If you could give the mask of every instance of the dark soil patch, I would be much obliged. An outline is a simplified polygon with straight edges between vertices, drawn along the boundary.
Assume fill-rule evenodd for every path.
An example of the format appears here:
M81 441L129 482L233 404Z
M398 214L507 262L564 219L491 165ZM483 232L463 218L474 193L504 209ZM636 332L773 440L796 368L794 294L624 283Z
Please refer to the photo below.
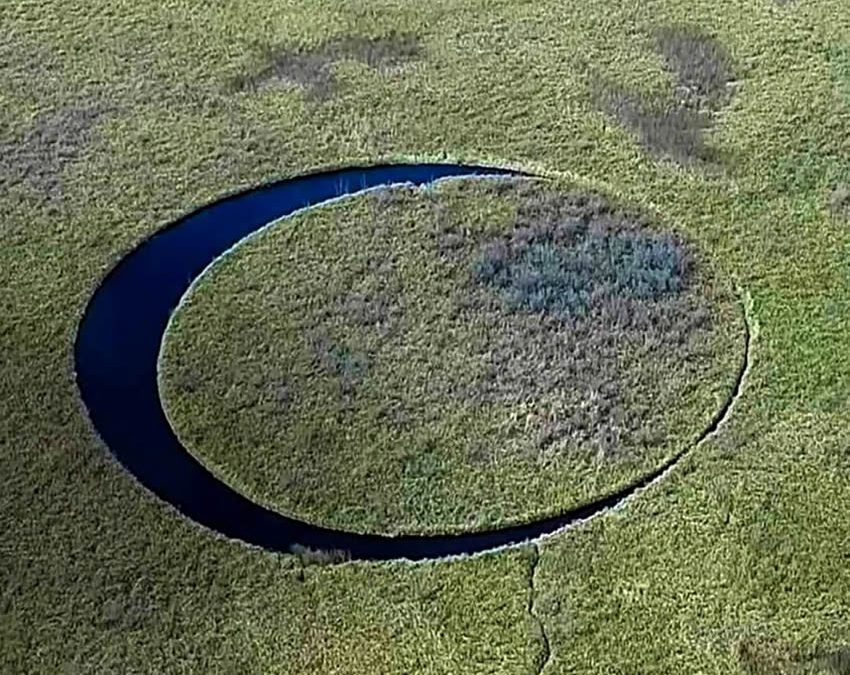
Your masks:
M277 82L297 85L307 92L311 98L321 100L332 94L336 87L333 65L344 60L353 60L377 69L400 65L421 56L422 50L419 40L415 36L400 34L376 38L368 38L357 36L347 36L331 40L311 50L266 49L263 59L267 64L257 72L239 77L231 82L232 88L237 91L252 90Z
M658 30L655 35L656 48L662 56L666 66L676 77L675 91L671 99L663 100L650 99L636 92L625 91L609 84L603 86L595 93L597 105L638 136L640 143L652 153L669 158L680 164L701 163L712 163L716 155L705 145L704 134L712 126L714 114L730 101L734 76L731 59L720 43L692 27L676 26Z
M70 107L42 117L34 126L17 139L0 142L0 190L7 190L18 184L24 184L53 200L61 199L63 195L61 181L62 173L66 166L78 159L93 139L94 128L104 111L96 106L83 107Z

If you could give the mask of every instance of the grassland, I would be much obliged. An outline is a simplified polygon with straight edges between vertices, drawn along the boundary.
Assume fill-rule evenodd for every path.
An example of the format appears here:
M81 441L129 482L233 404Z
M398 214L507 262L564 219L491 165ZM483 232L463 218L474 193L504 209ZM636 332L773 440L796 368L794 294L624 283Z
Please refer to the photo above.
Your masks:
M729 283L686 243L592 197L525 182L452 182L431 190L393 189L303 214L263 233L227 256L197 284L170 326L160 365L166 410L186 445L224 480L265 505L326 525L371 532L458 532L512 524L564 512L622 487L695 442L732 393L745 346L742 308Z
M449 0L409 3L342 1L318 8L314 2L241 0L212 7L183 0L125 3L96 0L77 6L46 0L0 6L0 205L0 309L0 671L11 673L543 673L846 673L850 587L848 499L850 495L850 336L850 221L832 196L850 181L849 15L844 0L600 3ZM406 157L459 158L559 173L587 190L605 192L676 225L751 295L756 332L748 378L727 425L660 483L622 510L530 548L432 564L313 566L225 541L186 522L127 478L95 438L76 397L71 352L76 323L94 286L119 255L172 219L227 192L309 168ZM687 126L701 106L676 97L685 80L659 47L658 31L685 24L721 45L736 83L729 95ZM270 71L270 53L330 53L334 91L317 101L295 80L238 89L233 81ZM392 35L414 35L422 49L414 57L382 66L326 47ZM712 150L693 161L640 129L666 126L656 106L667 105L673 133ZM612 93L631 104L625 117L605 105ZM644 113L657 121L629 123Z

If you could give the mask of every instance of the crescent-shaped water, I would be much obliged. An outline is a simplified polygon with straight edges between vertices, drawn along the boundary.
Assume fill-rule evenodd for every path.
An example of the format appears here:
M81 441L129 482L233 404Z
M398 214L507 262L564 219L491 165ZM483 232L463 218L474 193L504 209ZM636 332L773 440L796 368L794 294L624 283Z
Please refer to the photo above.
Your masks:
M427 559L486 551L534 539L610 509L663 474L685 454L687 447L649 474L613 494L557 516L495 530L443 536L361 534L322 527L277 513L258 505L219 480L185 449L168 422L159 396L157 370L159 354L169 318L195 279L216 259L245 238L278 219L309 207L372 188L403 184L424 185L445 178L519 176L528 174L497 168L443 164L396 164L336 170L299 176L225 198L193 212L153 235L122 259L106 276L88 303L79 326L75 346L75 365L79 392L95 430L115 457L141 484L189 518L228 537L271 550L287 552L298 546L312 549L345 551L350 559ZM728 399L702 437L714 431L729 410L734 395ZM749 338L747 333L741 370L734 390L737 395L745 369Z

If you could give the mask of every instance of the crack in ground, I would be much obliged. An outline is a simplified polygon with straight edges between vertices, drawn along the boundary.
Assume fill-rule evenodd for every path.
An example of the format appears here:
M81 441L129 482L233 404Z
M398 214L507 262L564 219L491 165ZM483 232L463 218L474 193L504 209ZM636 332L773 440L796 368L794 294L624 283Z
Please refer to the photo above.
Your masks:
M535 590L535 582L537 570L540 559L539 547L537 543L533 543L531 549L532 554L531 558L528 583L529 587L529 596L527 608L528 615L537 623L541 646L541 656L539 666L535 675L541 675L551 659L551 647L544 623L540 616L536 613L535 608L536 593Z

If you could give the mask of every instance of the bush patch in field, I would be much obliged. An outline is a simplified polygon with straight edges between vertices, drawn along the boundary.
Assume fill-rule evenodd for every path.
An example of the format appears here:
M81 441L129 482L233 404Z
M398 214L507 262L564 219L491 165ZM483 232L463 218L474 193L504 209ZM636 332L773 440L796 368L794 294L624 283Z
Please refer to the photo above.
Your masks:
M325 549L315 549L299 545L295 545L292 549L292 553L297 556L302 567L334 565L349 561L351 557L348 551L337 549L323 550Z
M845 102L850 104L850 46L844 45L836 45L830 47L826 52L829 63L833 81L840 95Z
M844 647L835 651L824 657L824 661L828 668L836 675L850 675L850 647Z
M749 675L778 675L790 673L792 668L800 661L801 655L796 647L789 643L780 640L763 637L749 637L738 641L736 648L737 654L744 671Z
M667 157L681 164L710 160L711 156L706 147L703 134L710 125L708 115L700 112L662 102L647 103L642 97L613 89L609 89L600 99L605 110L636 135L640 144L657 155Z
M654 36L656 49L662 57L666 67L676 78L673 100L656 100L611 84L603 84L595 93L597 105L637 136L640 144L656 155L667 157L680 164L699 163L711 163L714 157L704 140L704 134L712 125L714 116L731 98L734 73L730 56L718 41L704 34L695 27L680 25L658 29Z
M618 298L633 300L656 300L683 290L688 270L689 258L683 247L670 236L627 231L607 232L604 227L593 227L583 220L572 219L552 228L515 230L510 236L487 245L475 262L475 277L480 281L501 291L510 308L547 313L557 316L587 316L593 302L610 302Z
M420 42L415 36L403 34L393 34L384 37L370 38L359 36L347 36L328 41L312 49L296 50L285 48L274 49L266 48L264 56L266 65L254 74L236 77L231 84L234 90L253 90L275 82L293 84L305 90L311 98L321 100L332 94L336 85L333 69L335 64L345 60L354 60L375 69L385 68L403 64L421 56L422 50Z

